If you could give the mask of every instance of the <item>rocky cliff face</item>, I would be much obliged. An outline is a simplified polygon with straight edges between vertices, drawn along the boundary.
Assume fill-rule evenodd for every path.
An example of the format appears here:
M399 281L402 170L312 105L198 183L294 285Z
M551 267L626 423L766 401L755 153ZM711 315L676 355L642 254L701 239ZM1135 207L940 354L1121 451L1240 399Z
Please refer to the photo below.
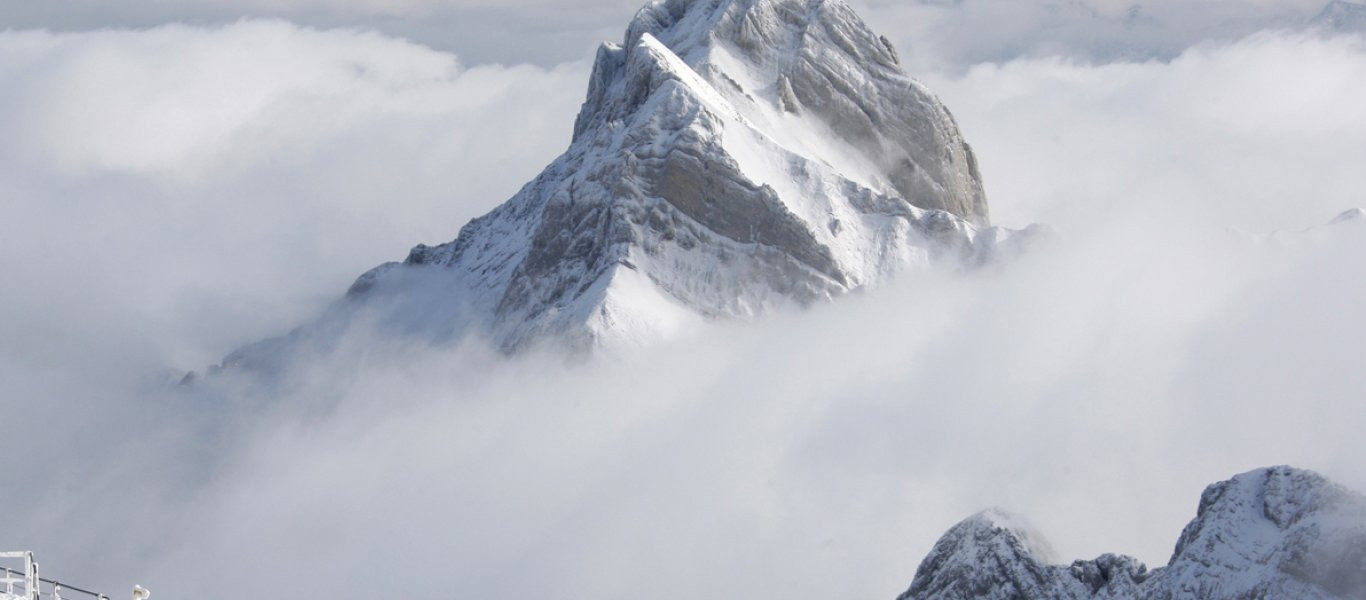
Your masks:
M229 365L264 365L304 336L316 343L360 320L392 331L444 340L479 335L510 351L543 339L579 347L654 339L702 319L752 317L780 305L816 303L937 261L975 265L1021 244L1028 236L988 227L988 210L975 158L943 104L901 71L895 50L838 0L671 0L649 4L634 18L621 45L605 44L599 52L570 149L505 204L464 227L454 242L416 247L405 262L386 264L364 275L326 316L287 337L247 348L228 358Z
M1038 535L996 512L981 513L955 526L938 543L919 568L911 586L898 600L1011 599L1075 599L1220 600L1267 599L1358 600L1366 598L1366 499L1344 489L1311 472L1281 467L1250 472L1208 487L1202 496L1196 518L1187 525L1167 566L1150 571L1134 558L1110 555L1065 566L1051 564Z

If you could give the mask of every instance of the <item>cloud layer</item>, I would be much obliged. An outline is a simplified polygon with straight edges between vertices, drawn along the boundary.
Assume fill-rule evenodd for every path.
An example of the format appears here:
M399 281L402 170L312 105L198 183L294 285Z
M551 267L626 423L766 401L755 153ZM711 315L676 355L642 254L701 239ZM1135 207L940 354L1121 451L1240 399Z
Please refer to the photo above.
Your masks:
M932 76L925 79L957 115L967 138L981 154L995 221L1018 227L1037 220L1068 229L1117 211L1139 218L1156 218L1153 213L1171 213L1171 217L1256 231L1303 227L1331 219L1345 208L1366 205L1366 173L1353 165L1366 164L1366 114L1353 108L1366 96L1366 64L1360 58L1366 50L1362 37L1324 38L1308 33L1261 33L1229 44L1202 44L1172 60L1088 65L1059 57L980 65L959 76Z
M1044 0L1001 2L990 0L849 0L874 27L895 41L916 71L957 71L980 62L1057 55L1103 62L1173 57L1204 40L1231 41L1268 27L1299 28L1325 6L1329 0ZM116 3L93 0L66 0L59 5L18 0L0 0L0 22L14 27L80 31L110 27L150 27L170 22L225 24L245 18L282 18L320 28L365 27L455 53L472 61L550 65L589 58L598 42L619 40L622 28L644 0L127 0Z
M871 24L895 41L915 71L955 71L983 62L1003 62L1018 58L1064 57L1085 62L1100 63L1172 58L1205 41L1230 42L1265 29L1301 29L1325 7L1327 0L1051 0L1023 2L995 2L988 0L863 0L858 3Z
M974 273L928 273L824 307L750 324L721 325L638 353L569 364L554 355L503 361L477 345L432 349L358 335L274 392L223 387L171 392L145 381L164 367L205 365L241 343L285 330L341 292L355 274L418 243L449 240L464 221L507 197L566 144L587 68L463 67L453 56L372 33L252 21L229 25L71 34L0 33L0 130L18 132L0 143L0 265L8 280L0 305L0 406L15 453L6 474L25 485L0 486L7 543L38 550L48 573L115 593L137 581L168 597L325 596L374 592L412 597L894 597L937 536L959 519L989 505L1024 513L1047 533L1064 559L1121 550L1161 564L1205 483L1262 465L1294 462L1365 490L1360 340L1366 338L1366 285L1354 277L1366 260L1366 231L1350 224L1258 242L1226 228L1304 230L1357 203L1366 133L1360 112L1366 55L1360 39L1271 35L1195 48L1170 61L1094 65L1055 58L1023 59L932 79L978 149L999 221L1053 223L1061 234L1016 264Z
M217 359L224 350L293 325L331 299L362 271L383 261L401 259L414 243L449 240L462 223L503 201L567 144L587 67L577 62L550 70L528 67L463 67L450 55L371 33L304 29L283 22L253 21L211 29L169 26L149 30L64 34L21 32L0 34L0 128L11 133L0 147L0 201L7 216L0 224L0 266L21 284L1 300L10 341L29 355L66 357L66 347L46 350L55 330L80 332L99 356L129 337L147 340L123 352L186 369Z

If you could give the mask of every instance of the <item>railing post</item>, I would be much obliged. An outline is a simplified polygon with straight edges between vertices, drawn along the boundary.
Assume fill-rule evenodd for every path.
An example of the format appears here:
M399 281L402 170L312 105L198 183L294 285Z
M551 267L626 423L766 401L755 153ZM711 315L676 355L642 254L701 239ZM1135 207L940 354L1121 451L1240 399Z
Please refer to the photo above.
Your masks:
M32 553L29 551L26 555L26 561L31 565L30 572L31 578L28 590L31 600L40 600L40 589L41 581L38 562L34 561Z
M12 600L69 600L62 596L63 592L70 590L97 600L110 600L107 596L72 586L65 586L54 580L46 580L41 577L40 565L35 559L33 553L28 551L1 551L0 560L22 560L23 566L22 577L19 570L12 569L6 565L0 565L0 594ZM140 586L135 586L134 593L135 600L146 600L151 594ZM44 592L41 587L45 583L51 586L49 592Z

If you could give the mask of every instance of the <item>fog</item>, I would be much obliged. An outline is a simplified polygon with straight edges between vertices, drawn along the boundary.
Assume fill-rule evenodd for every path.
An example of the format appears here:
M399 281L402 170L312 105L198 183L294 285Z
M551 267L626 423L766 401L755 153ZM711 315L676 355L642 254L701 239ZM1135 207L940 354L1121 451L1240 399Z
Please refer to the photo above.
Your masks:
M195 368L220 359L224 350L288 328L317 312L365 268L402 255L417 242L452 238L459 226L512 194L567 144L589 67L583 62L552 68L461 65L456 57L369 32L315 31L278 21L249 21L207 30L171 24L149 30L54 35L41 32L0 33L0 248L6 272L24 283L0 299L12 347L31 357L46 354L53 329L107 340L124 351L110 353L107 346L75 347L105 357L127 353L126 339L141 338L136 349L168 367ZM68 347L49 353L69 360Z
M221 382L189 390L168 385L178 369L201 368L243 344L289 330L341 294L354 276L418 243L448 241L466 220L504 200L566 145L588 72L582 61L555 67L464 66L454 55L372 32L252 20L227 25L55 34L22 30L0 34L0 173L0 410L7 434L3 546L37 551L46 575L119 595L138 582L165 598L314 597L361 593L411 597L694 598L698 597L895 598L938 536L958 520L990 506L1025 515L1065 560L1119 551L1162 565L1206 484L1264 465L1294 463L1366 491L1363 391L1366 222L1325 225L1344 209L1364 204L1366 50L1361 39L1269 32L1225 42L1215 36L1167 59L1126 63L1032 55L928 76L979 152L996 221L1011 226L1049 222L1058 234L1016 261L981 270L925 272L826 305L750 323L723 323L643 349L573 361L551 353L504 358L473 341L438 349L354 332L333 355L315 357L272 390Z
M995 223L1018 227L1037 221L1068 230L1125 213L1140 218L1187 221L1259 232L1304 227L1329 220L1346 208L1366 205L1366 172L1356 166L1366 161L1366 115L1355 109L1366 93L1361 37L1322 38L1311 34L1271 31L1226 44L1204 43L1171 60L1086 66L1066 59L1052 58L980 65L957 77L930 75L924 79L958 116L968 141L989 161L984 171Z

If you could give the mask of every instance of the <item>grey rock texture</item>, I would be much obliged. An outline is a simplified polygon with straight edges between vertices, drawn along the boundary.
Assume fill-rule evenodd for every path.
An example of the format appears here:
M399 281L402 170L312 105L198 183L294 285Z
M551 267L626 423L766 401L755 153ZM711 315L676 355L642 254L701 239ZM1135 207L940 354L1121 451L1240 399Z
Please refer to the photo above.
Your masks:
M987 511L971 517L952 528L936 545L929 557L922 563L909 590L900 596L898 600L939 599L961 599L1006 600L1029 598L1082 599L1097 598L1132 598L1139 584L1148 578L1147 569L1135 559L1107 554L1092 561L1078 561L1070 566L1045 565L1052 553L1038 535L999 511Z
M896 195L921 208L944 210L977 224L986 224L989 212L976 162L951 115L941 102L902 71L896 51L885 37L877 36L847 4L836 0L669 0L644 7L628 29L624 48L634 48L647 33L658 39L742 110L751 102L773 103L785 112L809 114L831 136L873 164ZM610 107L610 85L592 90L576 131L615 114ZM622 51L610 45L599 57L599 71L617 72Z
M1183 530L1168 566L1150 571L1135 559L1111 554L1065 566L1051 564L1038 536L998 512L981 513L950 529L920 566L911 586L898 600L1039 599L1249 600L1260 599L1360 600L1366 597L1366 499L1307 471L1278 467L1254 471L1208 487L1202 496L1196 516Z
M229 364L267 364L302 336L325 340L357 322L441 341L479 335L509 352L543 340L575 347L647 342L706 319L755 317L783 305L807 305L881 283L901 271L936 264L974 266L1016 251L1043 229L1014 232L988 226L988 210L975 158L943 104L901 71L894 49L839 0L670 0L646 5L634 18L622 43L601 46L569 149L508 202L465 226L453 242L416 247L403 263L385 264L365 274L326 315L287 337L247 348L229 358Z

